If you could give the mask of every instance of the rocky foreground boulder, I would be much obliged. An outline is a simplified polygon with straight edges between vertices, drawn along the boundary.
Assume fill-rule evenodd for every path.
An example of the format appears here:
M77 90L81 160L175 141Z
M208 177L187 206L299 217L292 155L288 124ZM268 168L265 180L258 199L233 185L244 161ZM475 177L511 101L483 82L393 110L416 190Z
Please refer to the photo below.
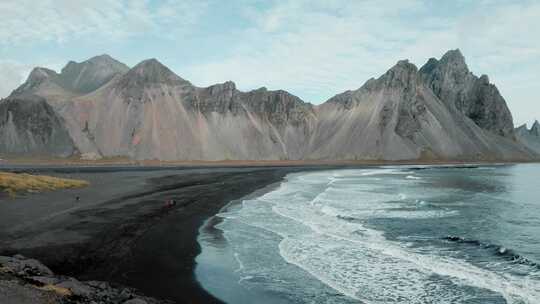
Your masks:
M71 62L59 73L43 68L35 68L26 82L14 91L10 99L23 103L35 96L42 97L58 117L59 124L68 132L73 145L72 154L85 159L98 159L102 157L128 157L134 159L182 160L465 160L537 160L539 153L516 138L511 114L504 99L486 75L477 78L467 67L465 59L459 50L451 50L439 59L432 58L420 69L408 61L401 61L377 79L371 79L358 89L339 94L320 105L312 105L285 91L262 88L246 92L239 91L232 81L201 88L182 78L155 59L144 60L131 69L106 55L98 56L81 63ZM6 124L0 126L0 137L24 138L29 132L23 127L15 131ZM10 111L13 120L22 120L30 113ZM42 153L40 149L25 148L25 153ZM58 156L66 156L63 150L49 153ZM0 145L0 153L9 152L8 147ZM44 107L40 111L51 111Z
M97 281L87 281L81 282L74 278L65 276L57 276L47 267L35 259L27 258L21 255L16 255L12 257L0 256L0 298L4 304L58 304L62 303L81 304L96 304L100 303L123 304L162 304L169 303L140 295L137 291L131 288L113 287L109 283Z

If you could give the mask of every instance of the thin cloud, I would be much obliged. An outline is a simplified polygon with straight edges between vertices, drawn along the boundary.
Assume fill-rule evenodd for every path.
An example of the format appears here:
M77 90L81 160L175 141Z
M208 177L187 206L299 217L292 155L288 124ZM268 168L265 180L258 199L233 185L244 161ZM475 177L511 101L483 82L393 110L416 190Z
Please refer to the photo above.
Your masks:
M26 76L31 68L30 66L15 61L5 60L0 60L0 98L9 95L13 89L21 84L23 80Z
M161 58L184 77L201 86L233 79L243 91L265 86L271 89L285 89L310 102L319 103L340 92L360 87L367 79L379 76L400 59L408 59L420 66L431 57L439 57L449 49L460 48L465 55L470 68L476 74L488 74L507 100L517 124L540 117L540 110L532 111L530 105L537 101L535 85L540 82L540 41L533 30L540 27L540 3L528 0L462 1L435 2L422 0L405 0L388 3L372 0L356 1L300 0L266 1L240 0L226 3L211 0L199 1L97 0L84 2L67 0L19 1L0 1L0 50L36 47L35 53L44 57L39 62L58 61L58 56L50 53L41 55L39 44L43 43L50 47L81 41L89 48L96 46L96 54L111 47L115 53L131 58L127 63L134 64L133 59L159 56L144 49L149 43L153 49L177 57ZM19 72L5 68L0 70L0 79L5 79L4 88L15 84ZM23 62L23 56L11 58ZM182 49L175 53L180 44Z
M540 42L531 30L540 27L540 4L532 2L515 3L508 1L486 2L463 2L445 12L434 10L431 2L408 0L384 4L379 1L281 1L264 9L252 6L246 7L243 12L252 25L244 31L231 55L218 57L214 61L193 65L188 71L188 75L194 82L206 85L227 80L235 80L241 89L251 89L262 86L286 89L311 102L319 103L344 90L359 88L368 78L380 76L399 59L408 59L420 66L431 57L439 57L449 49L461 48L473 72L477 74L489 74L492 81L500 88L519 122L532 119L540 113L531 113L527 106L536 97L519 92L515 76L510 79L510 75L521 74L520 80L524 78L538 79L537 73L540 56Z
M32 44L37 42L52 41L61 43L73 39L81 38L88 39L103 39L112 41L150 33L154 35L169 37L173 34L177 37L186 31L188 26L193 24L204 11L206 6L206 1L187 2L183 1L164 1L156 2L141 0L125 0L121 1L113 0L76 1L66 0L44 0L40 1L28 0L20 0L18 1L1 1L0 6L0 19L2 23L0 30L0 44L11 46Z

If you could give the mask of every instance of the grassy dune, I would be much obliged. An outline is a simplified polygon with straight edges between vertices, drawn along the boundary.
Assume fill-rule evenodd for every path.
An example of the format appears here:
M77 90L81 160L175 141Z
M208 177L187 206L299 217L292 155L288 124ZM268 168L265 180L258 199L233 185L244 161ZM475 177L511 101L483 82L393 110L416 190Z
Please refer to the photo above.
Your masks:
M87 181L72 179L67 179L48 176L36 175L32 175L24 173L16 173L0 172L0 191L4 192L11 196L14 196L18 193L28 193L50 191L61 189L76 188L84 187L89 185Z

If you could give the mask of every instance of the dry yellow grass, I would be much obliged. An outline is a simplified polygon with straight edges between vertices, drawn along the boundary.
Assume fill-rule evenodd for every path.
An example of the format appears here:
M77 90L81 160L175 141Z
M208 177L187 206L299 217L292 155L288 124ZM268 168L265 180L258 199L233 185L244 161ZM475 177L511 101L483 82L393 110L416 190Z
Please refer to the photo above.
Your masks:
M60 189L77 188L88 186L88 182L81 180L60 178L48 176L25 174L27 173L16 173L0 172L0 191L7 192L10 196L14 196L18 193L29 193L36 192L51 191Z
M72 294L72 293L69 289L65 288L50 284L38 288L45 291L55 292L53 293L55 293L62 296L71 296Z

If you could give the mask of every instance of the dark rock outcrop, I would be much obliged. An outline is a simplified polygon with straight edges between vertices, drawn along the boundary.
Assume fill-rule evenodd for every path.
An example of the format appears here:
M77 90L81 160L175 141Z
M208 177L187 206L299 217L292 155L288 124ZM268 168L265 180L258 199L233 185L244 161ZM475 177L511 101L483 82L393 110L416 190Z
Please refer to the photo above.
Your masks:
M238 90L233 82L229 81L222 84L215 85L205 88L197 88L196 109L202 113L210 113L214 112L223 114L229 112L235 115L240 115L247 110L261 117L278 126L290 123L297 125L306 122L306 119L313 114L313 105L303 102L300 98L282 90L272 91L262 88L247 92L242 92Z
M513 138L513 122L511 113L508 108L504 99L494 85L490 84L487 76L483 75L479 78L470 72L465 62L465 59L459 50L450 50L439 60L432 58L419 70L423 79L428 88L431 88L437 97L450 107L454 107L459 111L471 119L481 128L502 136Z
M170 303L141 295L138 291L132 288L112 287L108 282L94 281L80 281L72 277L56 275L46 266L37 260L27 258L21 255L16 255L12 257L0 256L0 295L3 296L2 300L8 303L58 304L63 303L81 304L92 303L130 304L151 304Z
M71 155L76 151L75 147L63 120L42 97L34 96L27 96L24 98L8 98L0 101L0 153L6 154L31 155L39 155L65 157Z

